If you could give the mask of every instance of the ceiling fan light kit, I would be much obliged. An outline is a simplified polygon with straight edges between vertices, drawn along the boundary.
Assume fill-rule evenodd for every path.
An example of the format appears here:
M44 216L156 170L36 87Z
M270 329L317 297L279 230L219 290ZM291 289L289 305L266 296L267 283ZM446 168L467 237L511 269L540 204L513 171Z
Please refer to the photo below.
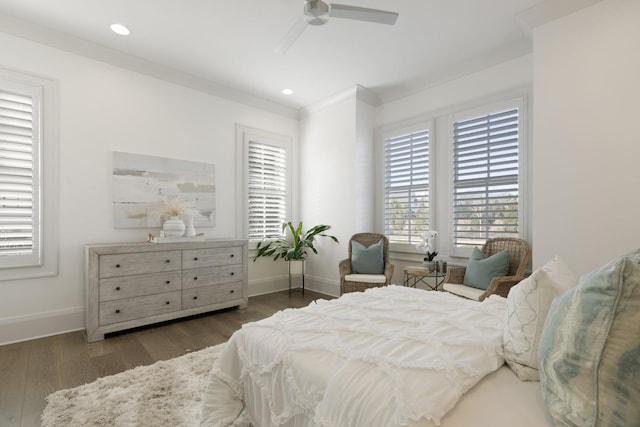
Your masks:
M370 22L389 25L394 25L398 18L399 14L395 12L338 4L329 4L321 0L305 0L303 12L303 19L298 19L284 37L275 50L276 53L285 53L290 47L300 36L305 29L307 25L319 26L327 23L330 17Z
M329 19L329 5L320 0L310 0L305 3L304 9L304 13L303 17L306 22L311 25L322 25L326 23Z

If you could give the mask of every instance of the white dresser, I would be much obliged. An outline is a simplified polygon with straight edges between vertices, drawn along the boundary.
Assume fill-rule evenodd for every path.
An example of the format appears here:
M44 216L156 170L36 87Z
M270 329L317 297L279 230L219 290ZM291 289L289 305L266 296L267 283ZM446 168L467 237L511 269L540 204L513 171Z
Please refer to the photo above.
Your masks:
M157 244L146 243L132 244L98 244L85 246L86 269L85 273L86 293L85 325L89 342L102 340L107 333L220 309L237 306L244 309L248 305L247 282L247 240L210 240L203 242L169 243Z

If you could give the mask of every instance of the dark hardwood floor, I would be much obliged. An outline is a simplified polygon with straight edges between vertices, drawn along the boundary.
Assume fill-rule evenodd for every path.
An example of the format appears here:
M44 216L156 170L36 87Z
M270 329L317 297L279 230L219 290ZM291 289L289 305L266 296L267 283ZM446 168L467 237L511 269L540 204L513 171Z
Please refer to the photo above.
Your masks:
M41 413L45 406L45 397L53 392L91 382L100 377L112 375L137 366L148 365L160 360L165 360L226 341L242 324L268 317L280 309L304 307L317 298L331 299L331 297L307 290L304 296L299 292L288 293L284 291L250 298L248 309L231 309L108 335L105 340L93 343L86 343L84 330L0 347L0 427L27 426L39 426Z

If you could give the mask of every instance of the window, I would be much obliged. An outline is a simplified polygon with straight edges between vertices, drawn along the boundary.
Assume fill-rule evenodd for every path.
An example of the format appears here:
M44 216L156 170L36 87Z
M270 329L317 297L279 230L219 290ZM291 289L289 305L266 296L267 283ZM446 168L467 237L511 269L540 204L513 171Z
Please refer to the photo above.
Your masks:
M288 220L290 214L291 196L291 152L290 143L288 138L242 127L245 165L245 180L246 184L244 189L246 208L246 236L251 241L282 237L282 224Z
M421 241L421 234L430 229L430 129L426 128L406 133L384 139L384 226L385 232L391 243L415 244Z
M453 125L453 241L454 250L481 246L489 237L518 237L521 233L521 183L520 152L522 117L522 101L515 101L499 106L456 115Z
M54 88L52 82L40 78L0 69L0 279L4 280L55 274L57 270L57 246L54 227L44 225L54 223L57 219L55 204L57 198L56 161L56 138L53 130L55 121L53 108Z
M39 104L41 95L37 90L16 84L4 84L0 91L0 265L7 267L40 265L41 252L40 248L39 199L38 157L39 151L39 131L40 112Z

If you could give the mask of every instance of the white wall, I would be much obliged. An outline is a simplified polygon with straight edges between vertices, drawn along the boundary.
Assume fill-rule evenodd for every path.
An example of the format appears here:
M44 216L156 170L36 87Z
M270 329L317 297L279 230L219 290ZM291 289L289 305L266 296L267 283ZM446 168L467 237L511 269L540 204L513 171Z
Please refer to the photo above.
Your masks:
M350 96L332 105L326 106L317 111L310 113L301 121L300 136L300 170L301 176L300 195L301 217L306 229L317 224L327 224L332 227L328 233L337 237L341 241L339 245L328 239L317 239L318 255L312 255L307 262L306 278L309 288L335 295L339 294L338 262L347 257L346 244L357 224L356 213L356 194L357 168L354 162L356 155L356 106L358 102L354 96Z
M449 202L451 171L448 166L451 162L449 150L445 144L449 138L449 124L444 117L451 113L487 103L505 96L509 97L529 90L533 79L532 55L526 55L440 85L384 105L376 108L376 116L378 153L382 151L382 129L404 123L411 123L435 119L434 174L433 184L434 222L431 227L439 231L436 247L439 253L438 259L456 263L465 261L448 257L447 248L450 239L449 226ZM422 262L423 254L417 254L394 252L391 257L395 267L393 283L402 284L404 266ZM382 192L383 165L380 160L377 167L378 195ZM381 204L378 202L376 219L378 231L383 229L383 215Z
M578 274L583 274L617 256L640 246L640 200L637 193L640 180L640 131L638 126L640 90L640 3L636 0L607 0L536 29L534 33L534 91L533 200L534 266L542 264L559 253Z
M301 122L300 140L301 144L301 217L308 226L324 223L332 226L331 232L341 241L339 247L328 241L319 241L320 254L312 256L307 265L307 285L312 289L331 294L339 294L338 262L348 255L348 240L353 233L367 231L382 231L380 208L381 200L375 197L382 192L375 184L383 172L376 154L376 128L422 118L431 118L480 101L484 102L505 92L530 86L532 77L532 56L527 55L375 108L366 101L366 94L357 90L349 96L336 97L336 102L329 102L308 114ZM421 255L392 254L395 269L393 283L402 283L404 265L421 262ZM437 203L436 207L440 223L434 225L443 232L441 240L446 241L447 208L445 203ZM436 193L447 199L447 169L436 167L444 179L435 179ZM436 149L437 164L447 163L447 151ZM443 126L437 137L444 142L447 133Z
M0 33L0 67L44 76L56 80L59 88L59 180L60 184L59 213L59 274L54 277L0 282L0 344L70 330L83 328L84 293L83 272L83 245L90 243L145 241L148 229L114 229L112 217L111 158L112 150L196 161L210 162L216 164L217 204L216 227L201 229L210 238L234 237L241 216L236 210L236 167L235 132L237 123L291 136L295 143L298 139L298 121L216 97L15 37Z

